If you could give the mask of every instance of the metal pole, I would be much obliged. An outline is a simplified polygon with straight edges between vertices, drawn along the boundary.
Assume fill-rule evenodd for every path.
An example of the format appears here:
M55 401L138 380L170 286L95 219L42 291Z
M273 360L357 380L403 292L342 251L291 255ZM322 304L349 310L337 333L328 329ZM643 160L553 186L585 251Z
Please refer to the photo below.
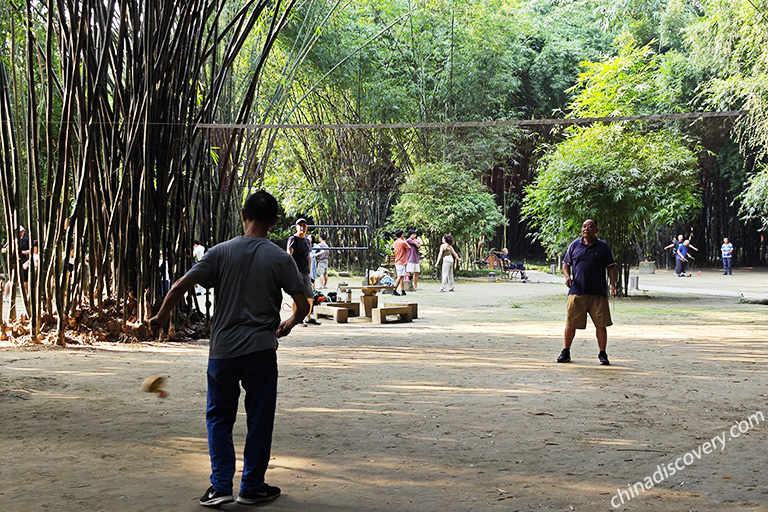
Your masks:
M367 246L355 247L330 247L326 250L335 251L352 251L361 250L366 251L366 255L365 260L366 270L365 274L366 284L369 283L369 275L371 259L370 248L371 250L370 243L371 238L370 235L370 225L345 225L323 224L314 224L312 225L308 225L307 228L323 228L346 229L364 229L367 240Z

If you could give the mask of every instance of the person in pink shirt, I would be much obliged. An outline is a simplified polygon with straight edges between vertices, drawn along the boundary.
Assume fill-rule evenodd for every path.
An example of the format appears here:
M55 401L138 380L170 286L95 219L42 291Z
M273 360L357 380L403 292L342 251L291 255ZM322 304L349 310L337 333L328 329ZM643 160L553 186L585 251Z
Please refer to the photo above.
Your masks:
M406 295L404 288L404 280L406 273L406 268L408 260L408 255L410 251L410 247L408 243L405 239L403 230L397 230L395 233L396 239L394 245L395 262L396 276L395 287L392 293L397 296L402 295ZM401 293L397 292L399 286L401 289Z
M406 240L410 248L407 261L406 272L412 274L410 291L416 291L417 289L418 281L420 273L420 269L419 258L420 260L419 250L421 245L421 241L418 237L418 234L416 230L409 230L409 236Z

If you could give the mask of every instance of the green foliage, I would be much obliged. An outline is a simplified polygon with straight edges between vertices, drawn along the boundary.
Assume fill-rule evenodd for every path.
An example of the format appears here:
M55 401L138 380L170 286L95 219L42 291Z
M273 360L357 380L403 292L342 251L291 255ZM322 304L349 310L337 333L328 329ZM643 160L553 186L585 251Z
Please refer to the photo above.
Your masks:
M690 49L690 61L712 77L702 85L701 98L705 106L718 110L733 109L749 109L750 113L736 125L744 153L756 152L757 162L768 158L768 51L768 10L763 2L756 3L752 0L712 0L706 3L705 15L686 28L685 33Z
M551 253L560 252L579 230L582 222L588 218L597 220L602 236L618 250L626 245L629 236L638 234L642 227L648 224L666 224L688 216L700 204L696 192L696 159L685 140L666 130L658 130L648 133L635 132L630 125L617 123L609 126L599 125L574 130L573 134L544 158L541 171L535 183L527 189L523 212L540 230L538 237Z
M541 171L535 183L527 188L523 212L539 229L537 236L550 255L562 253L587 217L596 220L604 237L622 253L632 237L641 239L650 227L672 222L690 213L700 204L695 191L697 161L688 141L668 129L621 123L570 129L567 140L555 146L542 160ZM572 103L571 117L625 116L652 113L666 105L675 103L674 83L680 83L669 64L680 56L675 51L660 57L652 47L654 40L640 48L630 33L626 32L616 40L617 56L598 62L585 62L577 84L570 91L576 93Z
M746 220L756 220L760 222L763 230L768 230L768 165L765 165L747 179L747 187L740 197L742 204L739 212L742 218Z
M595 59L609 51L611 42L617 32L612 28L603 26L604 13L595 7L593 1L553 2L549 0L534 0L520 3L518 9L513 15L514 22L508 25L513 26L519 42L519 52L524 58L520 64L518 73L526 86L522 88L517 97L517 107L523 116L537 118L547 118L557 116L569 101L568 89L573 86L579 71L579 65L582 61Z
M735 127L742 154L755 165L747 171L756 169L745 185L746 189L740 197L744 202L739 212L744 220L760 220L764 230L768 225L768 213L765 206L768 202L768 188L766 184L765 167L768 160L768 54L768 9L764 3L751 0L712 0L706 3L704 15L685 29L685 37L690 49L691 62L711 78L702 84L699 100L707 107L720 110L731 109L749 109L749 114L740 119Z
M586 62L581 64L585 71L580 74L577 84L568 91L578 93L571 105L571 117L629 116L656 112L658 107L664 103L662 95L666 89L661 87L657 80L660 76L659 71L660 58L652 48L653 42L639 48L630 34L626 33L617 39L618 56L597 62Z
M582 60L594 58L608 48L613 35L597 26L598 12L586 2L476 0L411 2L406 0L361 0L334 12L323 27L323 35L308 52L292 91L297 99L312 91L292 113L293 122L428 122L550 117L555 110L562 111ZM281 179L281 194L291 196L284 206L339 220L341 215L365 211L364 204L377 205L370 225L380 227L375 217L386 215L392 198L397 198L403 170L418 162L450 162L468 170L486 172L492 169L513 169L520 161L521 130L504 127L462 130L405 130L392 133L390 141L380 141L382 132L363 133L355 143L352 136L280 133L276 152L288 151L291 155L273 155L274 173L300 173L310 181ZM288 25L278 51L292 53L295 39L300 39L300 26ZM363 155L358 166L342 160L344 155ZM331 9L315 4L297 8L297 14L305 9ZM516 194L503 194L506 208L515 200ZM284 187L302 187L293 192Z
M513 162L519 157L518 148L524 133L514 127L499 126L466 130L455 130L445 137L444 150L445 160L453 163L463 168L467 168L473 171L482 172L493 168L501 163Z
M667 0L598 0L596 3L602 11L606 23L617 24L625 31L640 24L651 24L656 27L659 18L667 3Z
M568 96L563 92L574 83L579 61L597 57L600 51L607 49L613 36L611 31L603 31L596 20L602 15L587 2L484 0L438 1L365 0L347 5L330 17L319 40L307 55L308 66L301 72L313 81L333 70L325 82L343 91L355 106L355 122L436 121L446 119L474 120L507 119L522 116L548 117L556 109L561 109ZM298 36L299 28L289 26L283 47L289 50L291 38Z
M503 225L504 221L500 207L496 204L493 196L474 174L451 164L428 164L417 167L407 174L402 189L401 199L393 208L393 215L388 219L392 229L413 227L426 233L431 240L438 241L443 234L450 233L457 242L466 244L480 240L484 236L492 234L498 226ZM430 246L436 247L440 244L431 243Z

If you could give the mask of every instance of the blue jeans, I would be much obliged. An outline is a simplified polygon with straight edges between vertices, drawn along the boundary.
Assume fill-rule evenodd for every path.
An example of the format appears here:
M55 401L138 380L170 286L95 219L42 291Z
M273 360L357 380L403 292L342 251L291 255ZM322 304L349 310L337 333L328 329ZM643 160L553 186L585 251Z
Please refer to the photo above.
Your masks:
M723 266L723 273L726 274L732 274L731 264L732 258L730 257L724 257L722 258Z
M263 483L270 457L272 436L276 406L277 384L277 362L275 350L265 350L230 359L208 359L208 384L206 420L212 473L210 479L215 491L232 494L236 460L232 433L237 414L241 382L245 393L247 432L243 456L244 462L240 489L241 493L257 491Z

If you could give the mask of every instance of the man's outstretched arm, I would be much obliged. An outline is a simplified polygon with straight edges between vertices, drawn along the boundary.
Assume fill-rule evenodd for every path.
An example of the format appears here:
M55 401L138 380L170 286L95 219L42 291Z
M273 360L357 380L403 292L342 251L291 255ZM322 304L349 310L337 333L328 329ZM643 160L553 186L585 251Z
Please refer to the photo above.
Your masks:
M196 285L195 281L185 275L174 283L165 297L160 309L157 314L148 320L149 326L152 332L156 332L161 328L167 325L174 307L182 300L185 294Z

